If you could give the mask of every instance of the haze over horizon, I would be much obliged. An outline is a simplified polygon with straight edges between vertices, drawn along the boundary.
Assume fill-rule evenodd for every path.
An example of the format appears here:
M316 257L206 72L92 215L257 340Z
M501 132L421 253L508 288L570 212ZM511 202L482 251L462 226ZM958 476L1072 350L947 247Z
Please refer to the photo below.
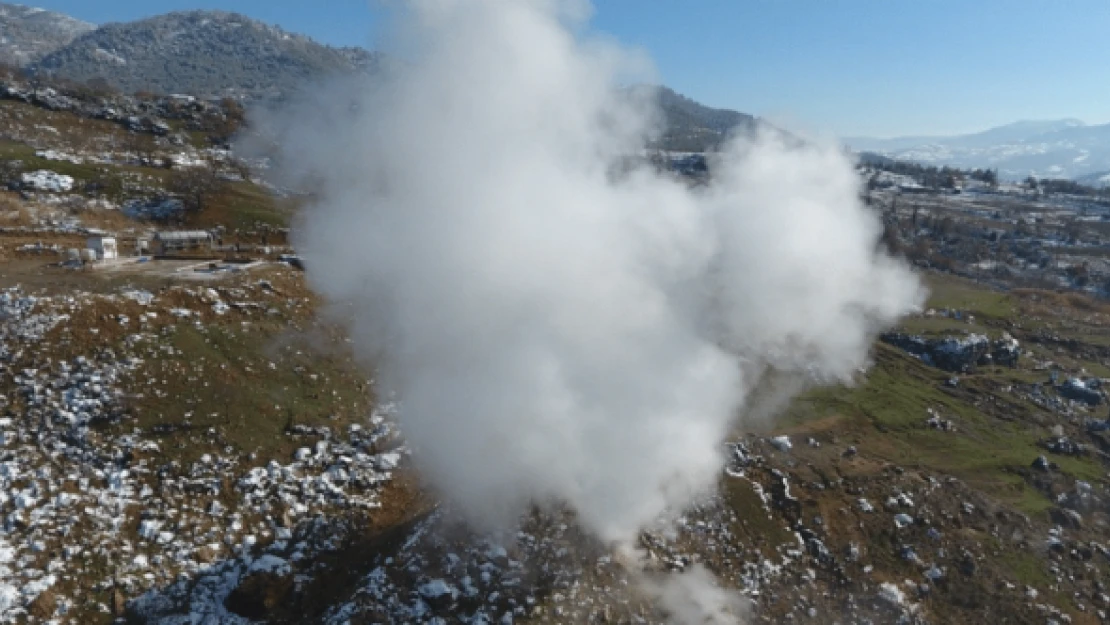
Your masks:
M834 4L808 0L738 3L708 0L695 11L677 2L639 3L626 0L595 3L589 30L610 35L625 45L642 48L654 61L660 82L706 105L738 110L837 136L882 138L910 135L948 135L970 133L1022 120L1080 119L1088 124L1110 123L1110 81L1098 79L1110 69L1110 49L1100 43L1110 26L1110 4L1096 0L1075 0L1064 5L1034 2L936 0L928 3L888 3L875 0L854 0ZM332 45L382 48L376 37L388 19L390 3L361 0L331 0L323 11L318 6L257 0L108 0L96 3L79 0L39 0L29 3L96 23L133 20L171 11L212 8L237 12Z

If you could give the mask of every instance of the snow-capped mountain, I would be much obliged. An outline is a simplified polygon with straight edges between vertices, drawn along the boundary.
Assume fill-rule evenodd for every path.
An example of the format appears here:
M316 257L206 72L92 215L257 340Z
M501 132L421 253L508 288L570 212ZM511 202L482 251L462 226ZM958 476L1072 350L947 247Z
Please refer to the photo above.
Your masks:
M14 4L0 3L0 63L21 67L34 62L46 55L68 44L79 36L96 28L94 24L88 23L63 14L32 7Z
M1076 181L1082 184L1098 188L1110 188L1110 171L1103 171L1081 176L1076 178Z
M947 165L965 168L996 168L1002 178L1019 179L1031 175L1043 178L1078 178L1110 170L1110 124L1088 125L1074 119L1022 121L967 135L929 137L925 136L876 139L858 137L843 139L852 150L873 152L892 158L934 165Z

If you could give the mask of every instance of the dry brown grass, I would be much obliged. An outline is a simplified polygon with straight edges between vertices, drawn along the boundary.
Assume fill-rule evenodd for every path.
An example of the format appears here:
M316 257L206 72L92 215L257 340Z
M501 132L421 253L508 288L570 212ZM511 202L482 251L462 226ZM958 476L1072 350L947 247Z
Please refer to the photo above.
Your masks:
M47 147L66 150L99 150L111 145L124 146L131 142L133 134L121 126L109 121L83 118L71 112L63 111L51 111L20 102L12 101L0 101L0 119L9 127L9 134L15 130L24 135L23 139L39 147ZM45 127L54 128L57 132L50 131Z
M1011 290L1012 294L1026 301L1031 301L1041 305L1053 308L1063 307L1090 313L1110 314L1110 302L1104 302L1082 293L1056 291L1026 288Z
M32 225L34 221L32 213L19 199L14 193L5 192L0 194L0 227L8 228L25 227Z
M118 210L91 209L89 210L76 211L73 213L83 225L89 228L96 228L110 232L118 233L123 231L142 230L142 224L131 219Z

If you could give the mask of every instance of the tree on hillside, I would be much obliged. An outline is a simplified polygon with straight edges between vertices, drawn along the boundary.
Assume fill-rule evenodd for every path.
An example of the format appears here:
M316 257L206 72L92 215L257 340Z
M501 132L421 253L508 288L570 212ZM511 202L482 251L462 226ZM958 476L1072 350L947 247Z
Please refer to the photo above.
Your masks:
M998 187L998 175L997 170L987 169L984 174L983 181L990 185L992 187Z
M229 142L233 135L245 124L246 112L242 104L236 99L228 97L221 100L222 118L216 122L212 130L212 138L218 143L225 143Z
M1070 218L1064 225L1062 232L1067 242L1074 245L1074 244L1078 243L1083 233L1082 223L1074 218Z
M1076 286L1081 288L1086 286L1090 280L1090 271L1087 263L1084 262L1076 265L1071 265L1065 269L1065 273L1073 282Z
M143 133L128 131L123 137L120 143L122 148L128 153L134 155L140 165L149 166L153 166L159 155L158 145L153 136Z
M219 164L209 159L203 166L187 167L173 170L169 177L167 184L167 190L181 198L186 211L195 212L200 212L207 208L212 199L226 187L227 183L219 174Z
M85 97L88 99L103 98L118 95L119 92L104 78L99 76L88 79L81 84L75 86L76 95Z
M880 239L880 243L887 253L893 256L901 256L905 254L905 247L900 238L896 224L885 222L883 229L883 233Z

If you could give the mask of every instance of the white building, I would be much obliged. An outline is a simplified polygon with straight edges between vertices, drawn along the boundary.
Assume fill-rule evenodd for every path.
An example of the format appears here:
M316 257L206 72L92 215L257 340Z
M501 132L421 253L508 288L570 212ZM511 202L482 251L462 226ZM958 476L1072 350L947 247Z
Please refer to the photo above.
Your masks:
M87 239L87 249L94 251L98 260L109 260L118 258L118 248L116 239L114 237L100 236L92 236Z
M174 252L193 250L210 250L213 243L213 237L210 232L198 230L196 231L179 231L157 232L154 237L154 247L157 254L164 255Z

